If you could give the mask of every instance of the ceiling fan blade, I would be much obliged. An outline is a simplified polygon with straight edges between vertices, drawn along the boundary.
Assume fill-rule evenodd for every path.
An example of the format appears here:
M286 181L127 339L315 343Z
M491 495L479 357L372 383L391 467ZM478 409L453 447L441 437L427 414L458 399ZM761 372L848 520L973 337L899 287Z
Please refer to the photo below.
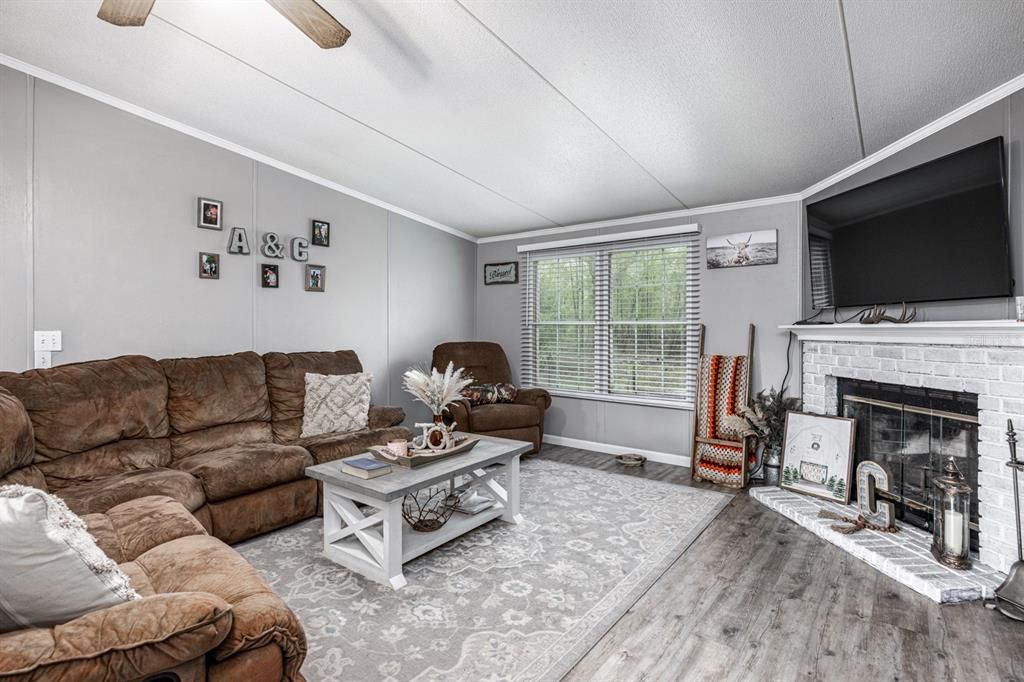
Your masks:
M339 47L345 44L352 33L338 21L314 0L266 0L272 6L315 43L322 48L327 49Z
M117 26L143 26L156 0L103 0L97 16L101 19Z

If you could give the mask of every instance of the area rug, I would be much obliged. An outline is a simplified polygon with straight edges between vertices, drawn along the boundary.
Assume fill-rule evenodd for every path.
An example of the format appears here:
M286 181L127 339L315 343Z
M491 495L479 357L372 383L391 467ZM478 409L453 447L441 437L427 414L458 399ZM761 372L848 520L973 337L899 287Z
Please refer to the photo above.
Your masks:
M322 556L321 519L312 519L236 546L292 608L305 626L309 647L303 672L309 680L358 680L362 682L556 680L565 674L689 546L729 501L729 495L534 458L521 466L521 507L524 522L516 526L495 520L404 565L408 586L395 592L334 564Z

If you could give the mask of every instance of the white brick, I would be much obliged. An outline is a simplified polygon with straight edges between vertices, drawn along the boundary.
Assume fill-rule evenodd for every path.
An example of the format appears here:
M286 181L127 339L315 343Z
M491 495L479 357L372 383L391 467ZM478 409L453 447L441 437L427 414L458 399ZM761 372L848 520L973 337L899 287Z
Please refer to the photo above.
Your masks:
M958 378L936 377L924 377L923 385L927 387L936 388L941 390L960 391L964 391L964 381Z
M970 363L984 363L986 360L986 355L984 350L975 348L967 348L962 350L963 362Z
M953 365L953 373L959 377L977 379L1000 379L1001 371L998 366L982 365L962 365Z
M983 410L987 409L1000 410L1003 402L1000 398L985 394L987 395L980 395L978 401L979 410Z
M1013 415L991 410L979 411L978 420L980 425L1001 427L1005 429L1007 421Z
M861 357L859 356L852 359L851 363L854 368L867 369L879 369L880 359L873 357Z
M990 382L990 390L993 395L1018 398L1024 398L1024 383L996 382Z
M1002 373L1002 380L1006 382L1024 383L1024 366L1008 367L1004 366L1001 371Z
M1006 365L1013 365L1020 366L1024 365L1024 350L990 350L986 352L989 364Z
M904 359L905 355L905 351L902 347L896 346L875 346L873 349L873 355L880 358L899 359Z
M965 379L963 390L966 392L976 394L980 396L989 392L989 381L970 379Z
M918 347L909 347L905 349L905 355L906 359L911 360L922 360L924 356L922 348Z
M897 361L897 367L898 371L903 372L926 374L933 374L935 365L933 363L929 362L905 360L906 361Z
M1020 400L1002 399L1001 404L1001 410L1007 414L1024 415L1024 400Z
M962 363L962 350L958 348L926 347L924 351L924 359L928 361L951 362Z

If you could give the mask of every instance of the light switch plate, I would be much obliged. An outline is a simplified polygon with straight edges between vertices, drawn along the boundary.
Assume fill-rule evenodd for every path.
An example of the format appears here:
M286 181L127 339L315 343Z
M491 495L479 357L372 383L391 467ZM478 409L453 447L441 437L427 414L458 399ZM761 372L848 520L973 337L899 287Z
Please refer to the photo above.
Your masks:
M52 356L50 351L35 351L35 358L34 367L38 369L41 368L50 368L52 365Z
M62 351L62 333L60 330L46 331L40 331L38 330L34 332L34 351Z

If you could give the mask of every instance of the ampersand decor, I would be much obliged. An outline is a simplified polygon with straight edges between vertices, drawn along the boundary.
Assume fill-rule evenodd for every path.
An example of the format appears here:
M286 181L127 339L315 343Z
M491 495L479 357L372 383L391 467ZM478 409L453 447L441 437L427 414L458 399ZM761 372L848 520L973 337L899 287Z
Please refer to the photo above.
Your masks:
M281 242L279 235L272 232L268 232L263 235L260 250L263 255L268 258L284 258L284 246Z

